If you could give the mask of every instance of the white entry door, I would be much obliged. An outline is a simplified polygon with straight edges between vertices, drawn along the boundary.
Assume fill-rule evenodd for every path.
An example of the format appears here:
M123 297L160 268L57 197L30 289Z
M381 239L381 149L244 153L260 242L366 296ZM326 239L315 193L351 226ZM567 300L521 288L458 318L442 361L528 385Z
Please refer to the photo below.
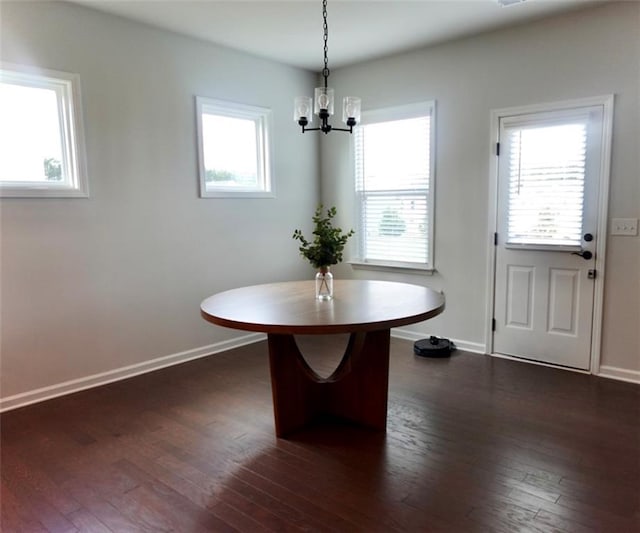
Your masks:
M603 105L501 117L499 127L498 192L495 276L493 351L497 353L585 370L590 369L596 248L598 221L598 191L602 171Z

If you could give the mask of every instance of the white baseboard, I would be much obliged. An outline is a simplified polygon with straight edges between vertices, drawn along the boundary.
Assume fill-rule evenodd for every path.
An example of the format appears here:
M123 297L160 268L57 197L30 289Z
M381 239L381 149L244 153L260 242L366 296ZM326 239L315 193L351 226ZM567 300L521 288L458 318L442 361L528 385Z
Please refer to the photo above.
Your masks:
M224 351L261 341L267 338L265 334L253 333L229 340L198 348L162 357L136 364L34 390L0 399L0 412L7 411L64 395L125 379ZM636 371L608 366L601 366L597 376L640 384L640 371ZM396 338L412 341L428 338L430 334L399 328L391 330L391 335ZM486 354L485 348L483 344L464 341L457 339L452 339L458 349L474 353Z
M41 388L0 399L0 412L7 411L35 403L128 378L228 350L260 341L266 339L266 334L253 333L233 339L198 348L161 357L155 359L132 365Z
M606 366L601 366L599 372L594 373L592 374L599 377L640 384L640 371L636 371L614 367ZM524 359L501 354L494 354L489 354L494 357L510 360L527 364L531 364L541 366L573 372L585 374L591 374L590 370L583 370L560 366L537 361Z
M397 338L416 342L415 341L430 337L430 334L426 334L423 332L419 332L402 328L395 328L391 330L391 336ZM482 354L486 354L485 344L469 342L458 339L450 339L458 349L474 353Z
M640 371L630 370L611 366L601 365L599 371L596 375L600 377L619 380L633 383L640 384Z

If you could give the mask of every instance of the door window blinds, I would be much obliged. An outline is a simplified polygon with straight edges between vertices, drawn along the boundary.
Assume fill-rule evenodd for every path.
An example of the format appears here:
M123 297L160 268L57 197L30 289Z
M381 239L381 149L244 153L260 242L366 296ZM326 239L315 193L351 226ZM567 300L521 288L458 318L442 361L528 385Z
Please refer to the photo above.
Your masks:
M586 122L570 123L531 127L511 128L507 130L508 154L508 233L507 244L520 245L580 246L582 238L582 226L584 203L586 160L587 126Z

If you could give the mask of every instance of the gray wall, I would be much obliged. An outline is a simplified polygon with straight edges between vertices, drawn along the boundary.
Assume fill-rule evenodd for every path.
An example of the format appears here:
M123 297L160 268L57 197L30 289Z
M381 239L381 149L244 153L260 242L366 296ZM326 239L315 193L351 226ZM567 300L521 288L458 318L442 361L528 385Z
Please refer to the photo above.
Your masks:
M454 338L471 347L481 348L485 345L488 253L488 227L490 140L490 111L494 109L615 93L609 217L640 217L640 3L623 2L562 16L511 29L490 33L331 72L337 95L356 94L363 98L363 106L368 109L433 99L437 101L436 217L435 258L437 273L432 276L356 271L343 264L337 271L340 276L377 278L418 283L446 291L447 307L445 314L412 328L419 333L434 333ZM640 237L608 236L601 365L609 372L640 381ZM338 206L344 226L355 226L353 182L349 143L330 135L321 144L323 201Z
M225 341L242 333L216 327L199 318L199 301L217 291L247 284L311 277L312 270L297 253L297 247L291 236L296 226L310 228L310 216L318 200L317 141L301 136L291 117L294 96L311 93L316 80L312 74L73 5L61 3L2 3L2 60L79 73L83 93L90 199L0 199L2 252L1 394L2 398ZM267 107L273 109L276 199L199 199L198 192L194 95L200 95Z

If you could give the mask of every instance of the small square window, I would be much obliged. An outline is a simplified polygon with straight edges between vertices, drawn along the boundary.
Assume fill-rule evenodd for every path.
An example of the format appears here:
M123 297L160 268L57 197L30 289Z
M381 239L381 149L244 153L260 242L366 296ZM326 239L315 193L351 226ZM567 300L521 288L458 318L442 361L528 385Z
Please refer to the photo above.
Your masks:
M270 166L270 121L271 113L269 109L200 97L196 97L200 183L200 197L274 197Z
M84 148L81 112L79 78L76 74L47 70L30 71L20 66L3 64L0 68L0 145L2 152L0 159L0 196L9 197L88 197L88 187L84 159Z

